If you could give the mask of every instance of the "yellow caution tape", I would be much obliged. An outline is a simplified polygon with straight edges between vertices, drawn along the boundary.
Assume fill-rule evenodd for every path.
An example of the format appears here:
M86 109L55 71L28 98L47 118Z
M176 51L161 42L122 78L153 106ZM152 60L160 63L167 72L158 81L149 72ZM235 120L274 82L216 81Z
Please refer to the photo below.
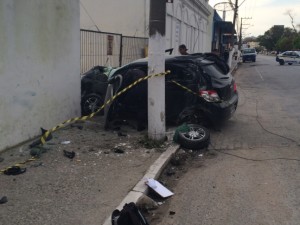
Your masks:
M40 140L42 144L46 144L45 143L49 135L53 132L63 127L67 124L80 120L85 120L89 119L93 117L103 109L104 109L105 106L109 104L113 101L119 96L130 89L131 88L141 82L148 79L159 76L163 76L169 74L170 72L171 71L167 71L162 73L149 75L142 78L140 78L114 95L111 99L107 100L97 111L90 114L86 116L78 117L67 120L59 124L51 129L46 131L42 136Z
M185 90L191 93L200 97L200 95L199 94L184 86L173 80L171 81L174 83Z
M21 166L26 164L27 163L34 161L38 158L35 157L32 157L22 162L15 164L14 165L1 170L0 169L0 174L2 174L7 170L14 167L21 167Z
M171 72L169 71L165 71L167 72L157 74L149 75L139 79L134 82L117 93L110 99L105 102L97 111L90 114L86 116L78 117L73 118L65 121L59 124L51 129L46 131L42 136L40 140L42 144L44 144L51 133L61 128L70 123L80 120L85 120L89 119L93 117L103 109L106 105L111 103L113 101L119 96L130 89L131 88L141 82L148 79L159 76L163 76L168 74ZM26 160L20 163L18 163L13 166L8 167L4 169L0 170L0 174L4 173L7 170L14 167L15 166L20 166L33 161L37 159L36 157L32 157L32 158Z

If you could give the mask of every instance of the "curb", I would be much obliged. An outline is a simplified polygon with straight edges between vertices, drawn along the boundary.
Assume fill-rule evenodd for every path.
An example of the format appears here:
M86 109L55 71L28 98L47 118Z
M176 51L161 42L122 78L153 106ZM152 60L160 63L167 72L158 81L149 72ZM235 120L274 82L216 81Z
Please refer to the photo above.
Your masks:
M145 182L147 178L151 178L155 179L159 177L161 173L168 163L173 155L179 149L179 145L171 145L171 146L167 148L167 150L163 153L161 155L149 168L146 173L143 177L134 187L121 202L117 208L117 209L121 210L126 203L132 202L137 203L142 196L147 193L148 188L149 187L145 185ZM111 225L111 215L104 221L103 225Z
M235 74L236 70L237 70L239 65L239 62L240 61L236 62L234 66L230 69L230 72L233 76Z

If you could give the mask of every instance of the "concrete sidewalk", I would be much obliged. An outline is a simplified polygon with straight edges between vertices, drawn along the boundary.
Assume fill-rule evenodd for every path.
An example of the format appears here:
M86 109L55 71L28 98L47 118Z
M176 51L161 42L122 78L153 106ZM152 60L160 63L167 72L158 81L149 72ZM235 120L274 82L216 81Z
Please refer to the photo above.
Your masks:
M27 169L25 173L14 176L0 175L0 199L5 195L9 201L4 204L0 204L0 218L1 224L11 225L15 224L34 225L39 224L52 225L63 224L88 225L110 224L110 216L113 210L121 207L127 202L136 202L148 188L144 185L145 178L157 178L172 155L179 147L168 140L161 148L145 148L151 145L145 137L146 132L138 132L129 125L123 125L118 131L103 131L103 117L97 117L84 123L77 123L53 133L53 139L43 146L45 151L40 158L23 166ZM29 142L13 149L0 153L0 157L4 159L0 164L0 170L30 158ZM64 156L63 150L73 151L77 154L73 160ZM172 137L172 132L168 132L169 136ZM65 140L71 143L63 144Z
M147 178L158 178L172 156L180 147L172 142L173 131L166 132L170 139L162 147L146 148L151 145L145 137L148 131L138 132L129 124L124 125L114 131L104 131L103 117L99 116L83 123L75 123L53 133L53 139L43 146L43 152L38 159L23 166L27 169L25 173L14 176L0 175L0 199L5 196L9 199L7 203L0 205L0 218L1 224L11 225L18 224L31 225L42 224L46 225L69 224L81 225L85 224L94 225L98 224L111 225L110 215L116 208L121 209L125 203L138 201L148 190L145 182ZM30 157L29 142L1 153L0 158L4 159L0 164L0 170L24 161ZM74 151L76 155L74 159L70 159L64 156L64 151ZM239 60L233 60L231 70L233 74L238 66Z

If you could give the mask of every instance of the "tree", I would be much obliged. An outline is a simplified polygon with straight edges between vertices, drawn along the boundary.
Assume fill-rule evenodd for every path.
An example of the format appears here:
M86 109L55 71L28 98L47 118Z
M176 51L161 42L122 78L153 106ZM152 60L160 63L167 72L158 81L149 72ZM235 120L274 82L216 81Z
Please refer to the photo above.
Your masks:
M257 40L258 40L260 45L265 47L268 51L275 50L276 46L276 44L278 41L282 36L284 32L284 26L282 25L274 25L274 26L264 33L264 35L258 37Z
M275 46L277 50L281 51L285 51L293 49L293 42L291 42L291 39L287 37L282 37L276 44L276 46Z
M257 38L255 37L247 37L243 39L243 43L253 42L257 41Z
M295 38L293 44L293 48L296 49L300 50L300 34L297 35L299 36Z

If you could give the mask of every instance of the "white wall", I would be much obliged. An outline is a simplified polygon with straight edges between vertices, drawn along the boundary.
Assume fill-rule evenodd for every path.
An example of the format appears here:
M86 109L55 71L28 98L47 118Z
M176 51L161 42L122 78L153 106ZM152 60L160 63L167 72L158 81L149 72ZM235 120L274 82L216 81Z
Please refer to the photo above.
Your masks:
M0 0L0 44L1 48L0 55L0 150L7 148L34 137L40 134L40 127L48 129L67 119L80 115L80 41L79 0L21 0Z
M190 53L206 52L211 50L212 28L212 16L213 10L206 0L174 0L172 4L167 4L167 19L166 28L167 32L166 43L167 48L174 48L174 54L178 54L178 46L181 44L185 44L189 50L187 51Z
M148 37L149 14L150 0L100 0L81 0L80 10L81 14L80 21L82 30L83 29L97 30L97 26L100 31L107 32L119 33L130 36ZM166 48L174 48L173 54L178 54L178 46L183 43L187 45L190 53L199 52L211 51L212 30L212 22L213 10L206 0L174 0L173 3L167 3L166 28Z
M146 24L146 19L148 22L149 14L149 0L84 0L80 0L80 27L83 29L95 30L99 30L105 32L120 33L124 35L140 37L148 37L148 24Z

